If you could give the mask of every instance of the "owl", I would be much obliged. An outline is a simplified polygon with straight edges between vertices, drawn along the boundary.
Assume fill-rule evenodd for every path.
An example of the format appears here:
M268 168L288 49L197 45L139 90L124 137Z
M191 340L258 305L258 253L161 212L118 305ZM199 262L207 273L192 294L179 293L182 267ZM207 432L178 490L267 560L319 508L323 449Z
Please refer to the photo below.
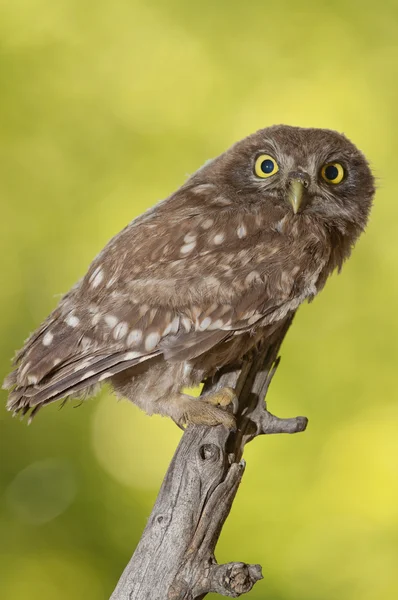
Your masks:
M365 157L347 138L335 131L279 125L263 129L238 142L218 157L206 163L173 194L134 220L110 241L89 266L87 273L60 301L56 308L26 342L15 358L15 368L4 383L9 390L8 408L15 413L34 415L45 404L72 397L87 398L103 383L108 381L117 395L129 399L148 413L170 416L180 427L190 423L234 427L234 416L223 408L233 400L233 390L227 388L197 399L183 393L184 388L192 388L210 377L220 368L236 363L260 344L267 344L302 302L312 300L335 269L340 269L367 223L374 193L374 180Z

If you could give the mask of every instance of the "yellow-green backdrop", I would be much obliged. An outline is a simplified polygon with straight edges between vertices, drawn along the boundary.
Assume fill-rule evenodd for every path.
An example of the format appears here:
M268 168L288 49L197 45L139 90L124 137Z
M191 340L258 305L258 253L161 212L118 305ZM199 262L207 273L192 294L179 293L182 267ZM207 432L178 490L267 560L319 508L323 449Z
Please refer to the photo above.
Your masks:
M108 239L131 219L178 187L188 174L246 134L273 123L326 127L345 132L368 156L378 180L378 191L369 227L341 275L333 277L316 302L301 309L283 349L283 360L269 396L269 408L281 416L307 415L311 422L306 434L260 438L247 448L247 472L217 550L218 561L240 560L263 563L265 577L247 598L278 600L391 600L398 597L398 400L397 395L398 141L398 5L395 0L276 1L92 0L0 0L0 219L1 293L0 371L5 375L14 351L55 305L59 294L68 290ZM147 417L127 402L117 402L107 391L78 408L51 406L29 427L0 409L0 587L3 600L100 600L108 598L139 537L180 434L171 421Z

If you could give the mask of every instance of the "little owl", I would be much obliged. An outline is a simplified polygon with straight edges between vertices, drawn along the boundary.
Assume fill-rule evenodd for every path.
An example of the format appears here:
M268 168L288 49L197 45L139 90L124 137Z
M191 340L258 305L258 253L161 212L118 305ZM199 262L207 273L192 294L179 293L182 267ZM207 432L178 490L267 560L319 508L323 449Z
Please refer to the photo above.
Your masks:
M334 131L283 126L273 126L259 131L241 141L194 173L176 192L133 221L110 241L91 264L87 273L61 300L53 312L29 338L15 360L15 370L6 378L5 387L11 389L7 406L12 412L34 415L40 407L63 398L88 396L104 381L109 382L117 394L128 398L150 414L167 415L180 425L196 423L234 427L234 416L219 407L231 401L233 393L229 389L197 399L182 393L183 388L196 386L222 367L237 362L260 342L265 345L304 300L310 300L321 290L332 271L340 268L366 225L374 193L374 181L366 159L348 139Z

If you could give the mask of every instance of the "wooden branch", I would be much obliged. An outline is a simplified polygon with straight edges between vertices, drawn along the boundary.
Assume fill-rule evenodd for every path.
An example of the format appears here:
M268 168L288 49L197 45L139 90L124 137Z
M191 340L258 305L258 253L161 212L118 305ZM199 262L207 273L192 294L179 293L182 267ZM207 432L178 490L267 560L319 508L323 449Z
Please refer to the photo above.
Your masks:
M154 507L137 548L122 575L110 600L201 600L207 593L214 592L234 598L250 590L262 576L260 565L250 565L240 562L218 565L213 554L223 525L229 513L245 469L245 463L242 457L244 445L258 435L276 433L295 433L305 430L307 423L305 416L282 420L268 412L264 400L273 376L279 363L278 355L281 344L292 321L292 315L276 333L266 348L260 348L254 356L234 368L222 370L204 386L203 394L226 386L235 388L239 402L236 408L237 431L231 433L223 427L190 426L184 433L167 472Z

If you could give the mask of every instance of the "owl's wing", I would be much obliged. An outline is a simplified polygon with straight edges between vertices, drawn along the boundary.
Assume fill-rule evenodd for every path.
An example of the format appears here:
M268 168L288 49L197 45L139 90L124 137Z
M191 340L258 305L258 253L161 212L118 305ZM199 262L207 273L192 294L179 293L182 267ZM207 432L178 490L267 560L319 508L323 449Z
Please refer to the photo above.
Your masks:
M192 215L183 221L167 222L155 216L134 222L113 239L92 264L87 274L61 301L58 307L28 340L16 358L17 368L5 382L5 387L12 388L8 404L10 410L26 412L30 409L79 392L109 378L115 374L156 356L163 355L166 360L192 360L237 333L249 330L267 319L278 320L297 307L304 298L314 292L314 282L324 263L321 259L314 261L314 252L309 253L307 264L301 249L301 263L308 272L304 277L291 262L292 244L273 231L251 234L249 224L224 223L214 218Z

